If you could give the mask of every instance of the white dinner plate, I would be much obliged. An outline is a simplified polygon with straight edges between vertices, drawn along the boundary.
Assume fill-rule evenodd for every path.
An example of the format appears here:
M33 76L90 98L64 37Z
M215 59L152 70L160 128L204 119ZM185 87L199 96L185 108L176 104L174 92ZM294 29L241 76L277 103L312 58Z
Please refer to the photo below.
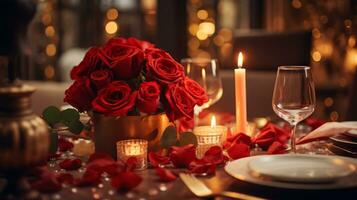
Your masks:
M258 156L248 157L236 160L229 163L224 168L227 173L238 180L250 183L255 184L272 187L289 189L312 190L340 189L345 188L357 187L357 174L354 172L352 173L348 172L349 176L344 174L339 178L334 181L330 182L322 182L318 183L314 182L286 182L267 177L261 176L251 173L251 169L248 168L248 163L267 157L274 157L279 155L264 155ZM340 161L342 165L349 165L350 169L348 171L356 171L357 167L357 160L355 159L337 156L308 155L310 157L314 157L323 158L330 157L329 159L335 160L336 164L340 163ZM280 163L278 161L271 166L269 166L273 169L279 170ZM291 172L295 171L295 166L291 166L290 171Z
M253 175L258 176L267 177L275 180L288 182L311 183L331 182L342 177L344 177L356 172L357 168L354 164L344 159L336 157L328 156L321 156L299 155L287 154L285 155L274 155L261 157L251 160L248 164L248 168Z
M345 133L346 134L352 137L356 137L357 139L357 130L351 130ZM357 127L357 121L347 121L343 122L340 123L344 124L353 125Z

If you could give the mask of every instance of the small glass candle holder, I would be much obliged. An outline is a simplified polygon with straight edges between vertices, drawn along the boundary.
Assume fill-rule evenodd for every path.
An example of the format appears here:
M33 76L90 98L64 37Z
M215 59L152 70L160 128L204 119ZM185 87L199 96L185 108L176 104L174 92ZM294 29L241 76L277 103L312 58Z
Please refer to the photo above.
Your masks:
M125 163L129 157L135 157L137 161L135 168L135 169L140 170L146 169L147 167L147 160L148 142L147 140L139 139L131 139L127 140L123 140L119 141L116 143L117 147L117 159L122 159Z
M194 134L196 135L198 144L196 150L196 154L198 158L202 158L206 151L213 146L221 146L222 144L222 138L226 135L227 129L227 127L221 126L200 126L194 128Z

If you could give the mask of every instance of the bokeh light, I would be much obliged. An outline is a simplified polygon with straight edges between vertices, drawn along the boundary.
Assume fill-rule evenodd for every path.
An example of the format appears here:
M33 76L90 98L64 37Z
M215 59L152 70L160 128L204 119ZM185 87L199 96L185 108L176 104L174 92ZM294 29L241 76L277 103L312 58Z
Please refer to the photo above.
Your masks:
M106 12L106 16L108 20L113 20L117 19L119 14L117 9L116 8L112 8L110 9Z
M320 61L322 57L320 52L316 51L315 50L312 54L312 57L313 61L318 62Z
M118 30L118 25L117 23L113 21L109 21L105 26L105 31L109 34L113 34L117 32Z
M47 79L52 79L54 77L55 73L54 67L51 65L47 65L44 70L44 74Z
M56 50L57 52L56 45L52 43L51 43L47 45L46 48L46 55L51 56L57 55L56 54Z
M53 37L55 34L55 30L53 26L47 26L45 30L45 35L48 37Z
M208 18L208 12L207 11L202 9L203 10L199 10L197 13L197 17L202 20L204 20Z

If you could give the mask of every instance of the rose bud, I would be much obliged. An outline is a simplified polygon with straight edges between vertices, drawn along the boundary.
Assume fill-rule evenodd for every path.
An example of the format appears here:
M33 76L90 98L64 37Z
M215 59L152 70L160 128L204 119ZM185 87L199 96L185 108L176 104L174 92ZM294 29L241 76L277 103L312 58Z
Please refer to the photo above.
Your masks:
M139 110L140 111L146 113L152 113L156 112L157 108L159 104L160 94L160 89L159 85L155 82L143 82L140 86L138 93L137 102L138 102L137 106Z
M102 88L104 87L111 82L112 78L112 74L111 71L107 70L95 70L97 71L93 71L90 76L92 82L95 86L98 91Z

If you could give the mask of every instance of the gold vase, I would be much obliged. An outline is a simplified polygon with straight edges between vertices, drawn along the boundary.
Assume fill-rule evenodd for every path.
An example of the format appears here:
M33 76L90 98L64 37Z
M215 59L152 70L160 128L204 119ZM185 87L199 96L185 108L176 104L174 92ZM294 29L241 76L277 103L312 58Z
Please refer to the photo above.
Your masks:
M8 182L4 193L10 193L20 195L19 193L26 193L29 189L28 185L23 177L24 173L33 167L45 162L47 160L50 142L48 129L46 123L32 112L30 105L30 96L35 90L35 88L27 85L10 84L0 86L0 172L5 175Z
M116 158L116 142L120 140L133 139L143 139L148 140L149 144L148 146L149 150L155 151L159 149L159 145L160 139L164 131L170 124L169 120L165 114L161 114L144 116L138 116L112 117L108 117L98 113L93 113L94 137L95 144L95 148L96 152L101 152L110 154L114 158Z

